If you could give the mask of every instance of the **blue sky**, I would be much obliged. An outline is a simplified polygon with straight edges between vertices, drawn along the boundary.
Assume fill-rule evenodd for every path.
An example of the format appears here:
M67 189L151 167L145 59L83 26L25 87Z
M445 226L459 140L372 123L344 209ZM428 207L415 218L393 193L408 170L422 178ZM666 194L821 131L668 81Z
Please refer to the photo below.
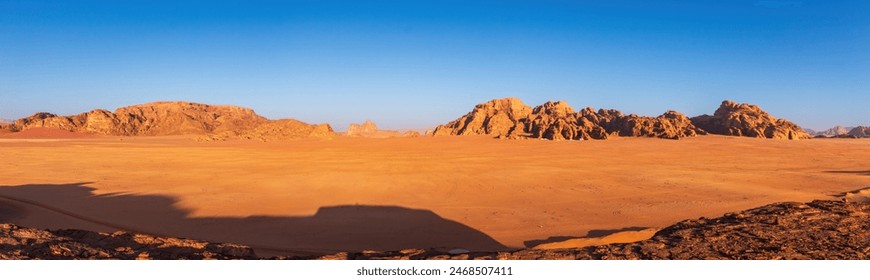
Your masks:
M657 115L671 108L692 116L713 112L723 99L758 104L773 114L809 128L825 128L835 125L870 125L870 1L383 1L184 1L20 1L0 0L0 118L20 118L38 111L72 114L96 108L108 109L159 100L177 100L246 106L269 118L293 118L312 123L328 122L341 131L350 123L371 119L384 128L425 128L453 120L488 99L515 96L534 106L549 100L565 100L574 107L616 108L628 113Z

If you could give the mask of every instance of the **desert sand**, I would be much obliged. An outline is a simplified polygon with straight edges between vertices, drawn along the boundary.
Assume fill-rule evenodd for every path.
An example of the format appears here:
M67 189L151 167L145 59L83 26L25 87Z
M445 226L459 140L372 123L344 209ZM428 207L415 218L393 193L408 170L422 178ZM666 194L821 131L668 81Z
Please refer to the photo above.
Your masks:
M819 139L792 141L720 136L702 136L678 140L623 138L599 141L500 140L485 136L458 136L378 139L344 137L266 142L239 140L220 142L197 142L188 137L101 137L60 139L0 139L0 221L36 228L75 228L107 232L119 230L251 245L259 255L323 254L341 251L394 250L409 248L462 248L478 251L531 247L585 237L600 238L603 234L663 227L686 219L716 216L776 202L822 199L870 185L867 159L870 155L870 139Z

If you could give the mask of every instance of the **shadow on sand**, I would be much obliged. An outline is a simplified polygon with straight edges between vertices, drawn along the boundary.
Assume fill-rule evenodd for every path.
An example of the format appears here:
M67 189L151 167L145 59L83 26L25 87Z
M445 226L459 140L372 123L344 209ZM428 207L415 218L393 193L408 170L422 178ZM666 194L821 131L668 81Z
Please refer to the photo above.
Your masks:
M845 174L853 174L857 175L870 176L870 170L866 170L860 171L861 170L856 171L840 170L834 170L832 171L825 171L825 173Z
M177 207L177 199L169 196L128 194L119 193L96 195L86 183L49 185L39 184L11 186L0 186L0 222L14 223L24 226L45 228L74 227L91 230L121 230L156 235L201 239L218 242L230 242L248 245L254 248L260 256L287 255L315 255L346 251L379 250L396 250L410 248L441 248L445 249L462 248L474 251L492 251L510 249L483 233L457 222L445 219L430 211L393 206L345 205L322 207L312 216L253 216L237 218L233 217L189 217L191 211Z
M621 232L634 231L640 231L645 230L650 228L648 227L625 227L627 228L615 229L599 229L591 230L584 236L552 236L546 239L540 240L532 240L524 241L524 245L529 248L532 248L539 245L544 244L550 243L561 242L573 239L584 238L597 238L606 236Z

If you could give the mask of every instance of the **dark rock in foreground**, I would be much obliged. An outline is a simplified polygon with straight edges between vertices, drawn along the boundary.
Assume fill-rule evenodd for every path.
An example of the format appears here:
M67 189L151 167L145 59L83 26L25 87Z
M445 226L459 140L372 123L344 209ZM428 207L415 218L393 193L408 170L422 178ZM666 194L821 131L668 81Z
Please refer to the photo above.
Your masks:
M195 259L252 259L256 258L252 249L243 245L214 243L187 239L156 237L148 235L119 232L110 234L79 230L42 230L20 227L10 224L0 224L0 259Z

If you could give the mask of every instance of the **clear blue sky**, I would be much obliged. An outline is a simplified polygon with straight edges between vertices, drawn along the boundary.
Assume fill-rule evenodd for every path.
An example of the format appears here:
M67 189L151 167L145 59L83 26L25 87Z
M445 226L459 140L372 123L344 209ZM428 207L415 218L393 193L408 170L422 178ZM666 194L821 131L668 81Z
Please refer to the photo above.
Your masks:
M270 118L292 118L315 123L327 122L342 131L348 123L371 119L385 128L424 128L454 120L477 104L495 98L515 96L534 106L549 100L565 100L574 107L616 108L628 113L657 115L671 108L692 115L712 113L723 99L759 104L770 112L809 128L826 128L837 124L870 126L870 1L668 1L268 1L104 1L68 1L0 0L0 118L19 118L40 110L70 115L96 108L108 109L159 100L177 100L247 106Z

